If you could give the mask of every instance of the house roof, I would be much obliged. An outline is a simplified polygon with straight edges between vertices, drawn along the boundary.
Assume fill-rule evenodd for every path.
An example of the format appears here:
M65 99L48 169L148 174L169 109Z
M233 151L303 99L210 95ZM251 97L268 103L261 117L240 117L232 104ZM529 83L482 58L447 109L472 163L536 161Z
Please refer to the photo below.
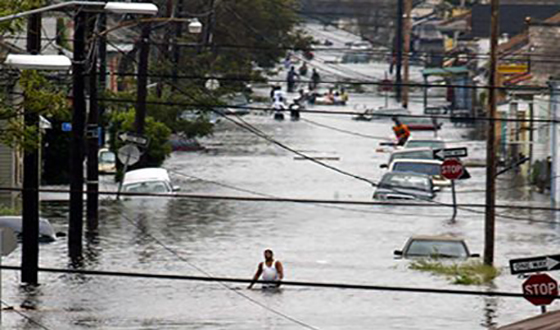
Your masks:
M501 33L506 33L509 35L516 35L522 32L525 28L525 19L528 17L538 20L545 20L560 12L560 4L537 4L504 4L500 5L500 16L508 19L501 19L499 29ZM488 38L490 35L490 5L486 5L476 4L472 10L472 33L473 37Z
M502 327L498 328L498 330L553 330L558 329L558 324L560 324L560 311L555 311L533 317Z

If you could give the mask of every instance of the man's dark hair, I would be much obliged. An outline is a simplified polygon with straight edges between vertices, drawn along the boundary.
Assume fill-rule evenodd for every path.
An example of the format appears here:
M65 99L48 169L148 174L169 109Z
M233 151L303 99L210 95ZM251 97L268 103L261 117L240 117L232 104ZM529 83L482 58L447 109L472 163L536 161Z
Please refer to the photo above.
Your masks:
M267 249L263 252L265 253L270 252L273 256L273 251L271 249Z

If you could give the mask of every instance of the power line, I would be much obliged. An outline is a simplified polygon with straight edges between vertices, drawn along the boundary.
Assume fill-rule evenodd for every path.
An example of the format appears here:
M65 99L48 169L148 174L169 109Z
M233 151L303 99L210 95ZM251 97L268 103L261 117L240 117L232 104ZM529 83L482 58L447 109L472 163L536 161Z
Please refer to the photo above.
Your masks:
M308 198L275 197L277 198L242 196L220 195L196 194L176 193L172 194L156 193L143 193L121 192L121 196L138 197L151 197L185 199L216 200L221 200L251 202L275 202L279 203L314 204L350 205L369 206L390 206L413 207L430 207L434 208L447 207L453 207L453 204L445 203L434 204L430 203L406 202L407 203L374 201L344 200L316 199ZM543 211L560 212L560 208L547 207L541 206L519 205L506 204L502 205L496 205L497 209L522 210ZM64 189L46 189L36 189L40 192L53 193L68 193L72 190ZM484 208L485 204L468 203L456 204L461 207L480 208ZM5 191L20 192L24 190L23 188L4 187L0 187L0 191ZM115 196L119 193L111 191L99 191L99 195L110 195Z
M281 281L282 286L338 289L349 290L378 291L413 293L439 294L472 296L522 298L527 297L522 293L516 293L512 292L463 290L428 288L375 285L325 282L285 281ZM252 279L237 278L229 277L216 277L170 274L158 274L150 273L109 271L93 270L67 269L41 267L37 270L41 272L60 274L72 274L90 276L119 277L126 277L184 281L213 282L248 284L252 282ZM17 266L2 265L1 269L20 271L21 267ZM536 297L560 299L560 295L533 295ZM272 281L264 281L260 280L255 282L261 284L275 284L278 282Z
M318 329L288 315L270 307L269 307L253 298L252 298L247 295L232 288L223 281L217 280L214 282L217 282L228 290L260 307L285 319L292 322L297 324L305 328L313 330L318 330ZM169 252L181 261L187 263L188 265L206 276L205 278L210 279L218 279L211 274L183 257L173 249L169 247L164 243L153 235L143 230L140 230L143 234L154 241L164 249ZM142 229L137 223L123 214L120 215L131 224L138 229Z
M18 309L12 308L12 306L8 304L3 300L0 300L1 304L6 306L6 307L10 308L9 311L13 311L14 312L23 318L34 324L39 327L46 330L50 330L50 328L49 328L35 320L29 316L22 312L17 310ZM21 270L20 266L19 269L20 270Z

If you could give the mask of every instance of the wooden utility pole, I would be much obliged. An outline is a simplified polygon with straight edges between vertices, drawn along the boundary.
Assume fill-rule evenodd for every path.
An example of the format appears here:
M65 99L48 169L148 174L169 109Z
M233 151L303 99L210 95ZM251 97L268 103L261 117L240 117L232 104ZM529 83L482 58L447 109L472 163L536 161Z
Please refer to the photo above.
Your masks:
M409 90L408 83L409 85L410 57L411 45L412 21L411 15L412 11L412 0L405 0L404 5L404 48L403 46L404 52L404 74L402 94L402 105L404 108L408 108L409 96Z
M149 42L149 37L151 26L149 22L143 24L140 43L140 48L138 69L137 90L137 102L135 116L135 129L137 134L142 135L144 131L146 112L147 84L148 61L150 45Z
M99 147L99 119L98 96L98 91L97 87L99 79L97 72L97 56L95 55L90 58L89 82L89 109L87 125L87 184L86 221L88 232L94 232L98 229L99 185L98 157ZM96 20L90 20L88 27L88 35L94 35L96 31ZM94 43L89 47L95 47Z
M39 154L40 146L36 146L37 148L32 150L26 151L23 157L23 185L22 200L23 204L22 211L22 258L21 256L22 269L21 278L22 282L29 284L38 284L38 270L39 248L38 238L39 230ZM41 13L34 14L28 19L27 34L27 53L36 55L40 53L41 47ZM39 129L39 115L35 112L25 109L24 120L26 125Z
M403 44L403 20L404 4L404 0L397 0L397 20L396 24L397 28L396 33L396 74L395 78L396 88L396 98L398 102L401 102L402 92L402 64L403 50L402 51Z
M70 257L75 260L81 258L82 254L83 212L83 193L84 175L83 177L84 143L85 118L86 110L85 84L86 36L86 25L87 17L85 11L78 11L74 19L73 66L72 72L73 80L73 101L72 124L71 157L70 200L70 212L68 243Z
M495 125L496 113L496 99L497 95L496 91L497 81L497 53L499 30L499 0L491 0L491 35L490 46L491 46L488 89L489 94L488 101L488 112L489 116L487 138L487 160L486 183L486 198L485 221L485 236L484 259L484 264L492 266L494 261L495 231L495 191L496 165L496 129Z

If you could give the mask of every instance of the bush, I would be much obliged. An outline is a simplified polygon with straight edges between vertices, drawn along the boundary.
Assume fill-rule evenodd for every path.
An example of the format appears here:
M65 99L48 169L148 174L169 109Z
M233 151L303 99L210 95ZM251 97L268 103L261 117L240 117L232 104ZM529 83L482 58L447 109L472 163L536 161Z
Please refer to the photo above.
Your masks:
M411 269L422 271L445 276L451 280L453 284L466 285L479 285L488 283L500 275L500 271L496 267L488 266L479 261L468 261L460 264L456 263L447 264L437 260L421 259L412 262L408 267Z

